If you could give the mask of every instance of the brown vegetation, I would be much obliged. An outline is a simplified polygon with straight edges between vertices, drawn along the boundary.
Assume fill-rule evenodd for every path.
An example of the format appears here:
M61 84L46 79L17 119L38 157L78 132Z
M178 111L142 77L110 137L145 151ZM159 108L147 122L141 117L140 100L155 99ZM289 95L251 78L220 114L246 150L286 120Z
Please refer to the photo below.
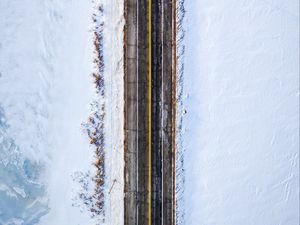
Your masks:
M97 7L93 15L92 20L94 24L94 32L93 30L94 40L93 44L94 46L94 71L92 74L93 81L95 85L97 95L96 99L92 102L91 107L92 112L87 121L84 125L86 132L90 140L90 143L94 150L95 158L94 165L96 170L95 174L92 176L87 175L85 179L93 180L91 181L94 182L94 188L93 193L89 193L85 192L80 194L80 198L84 201L84 203L88 208L91 213L93 218L97 218L98 224L103 223L105 214L104 209L104 198L105 170L104 129L105 108L104 99L105 92L104 79L103 39L103 28L104 24L103 19L103 9L101 5Z

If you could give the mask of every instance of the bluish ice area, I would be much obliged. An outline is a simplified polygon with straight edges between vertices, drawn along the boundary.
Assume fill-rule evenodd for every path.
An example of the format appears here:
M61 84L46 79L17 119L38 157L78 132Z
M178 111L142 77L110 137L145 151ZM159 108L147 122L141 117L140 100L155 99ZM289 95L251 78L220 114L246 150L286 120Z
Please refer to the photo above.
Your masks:
M0 105L0 225L32 225L37 223L41 217L48 212L47 201L45 197L45 190L43 185L39 182L39 178L43 169L42 165L29 159L27 159L21 154L12 137L7 134L8 125L5 118L4 110Z

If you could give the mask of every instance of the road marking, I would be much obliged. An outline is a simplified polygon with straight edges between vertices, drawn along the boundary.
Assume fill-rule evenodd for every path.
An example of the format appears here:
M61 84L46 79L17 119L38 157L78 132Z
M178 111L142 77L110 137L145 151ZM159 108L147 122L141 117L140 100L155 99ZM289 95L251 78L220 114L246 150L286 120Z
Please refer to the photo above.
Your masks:
M152 117L152 86L152 0L148 0L148 225L152 225L151 224L152 217L151 219L152 214L151 209L152 211L152 186L151 188L152 182L152 151L152 129L151 125Z

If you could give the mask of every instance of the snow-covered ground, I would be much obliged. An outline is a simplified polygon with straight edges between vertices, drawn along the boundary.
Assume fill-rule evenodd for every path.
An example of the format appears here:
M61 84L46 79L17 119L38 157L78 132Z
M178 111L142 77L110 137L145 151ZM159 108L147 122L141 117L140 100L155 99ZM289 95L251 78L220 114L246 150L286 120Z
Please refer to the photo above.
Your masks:
M254 0L248 1L232 0L222 1L200 0L185 0L186 15L184 20L185 40L183 99L184 108L188 111L183 117L182 137L184 152L184 173L185 177L183 205L186 225L254 225L299 225L299 0Z
M103 1L104 15L104 53L104 58L105 70L104 68L106 93L105 100L106 104L105 133L107 134L105 147L107 155L106 160L106 178L108 193L106 201L106 216L107 224L118 225L124 224L124 170L124 86L123 50L124 38L123 34L124 22L124 0L110 0L108 1Z
M43 225L96 224L97 218L91 219L90 209L85 207L79 196L83 187L78 182L79 174L91 173L90 179L95 172L93 163L95 162L93 146L90 145L88 136L83 131L82 123L86 123L91 112L91 103L96 96L92 77L94 54L94 41L92 16L95 11L95 2L91 0L69 0L65 1L55 0L26 0L22 1L10 0L2 0L0 4L0 225L17 224L24 225L39 224ZM104 7L106 37L104 41L107 46L104 58L109 66L105 69L105 83L107 96L105 124L106 164L107 177L105 183L105 194L108 199L105 207L107 224L122 224L123 216L123 131L122 127L123 97L123 68L122 64L123 50L122 38L123 18L123 6L120 1L99 1L107 3ZM93 191L93 183L88 187ZM91 178L88 182L94 183Z

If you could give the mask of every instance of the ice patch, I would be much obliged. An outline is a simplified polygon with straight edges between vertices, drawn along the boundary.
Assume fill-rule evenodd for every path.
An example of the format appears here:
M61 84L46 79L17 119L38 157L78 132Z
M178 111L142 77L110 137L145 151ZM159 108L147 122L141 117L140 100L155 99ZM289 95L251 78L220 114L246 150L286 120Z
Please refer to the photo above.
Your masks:
M0 224L24 224L29 225L37 223L41 217L48 212L47 199L44 199L45 192L45 188L39 181L39 176L32 176L28 177L26 170L24 170L24 164L29 165L33 171L42 171L41 167L36 163L24 158L19 149L15 144L12 138L7 135L6 130L8 127L4 114L4 109L0 105L0 184Z

